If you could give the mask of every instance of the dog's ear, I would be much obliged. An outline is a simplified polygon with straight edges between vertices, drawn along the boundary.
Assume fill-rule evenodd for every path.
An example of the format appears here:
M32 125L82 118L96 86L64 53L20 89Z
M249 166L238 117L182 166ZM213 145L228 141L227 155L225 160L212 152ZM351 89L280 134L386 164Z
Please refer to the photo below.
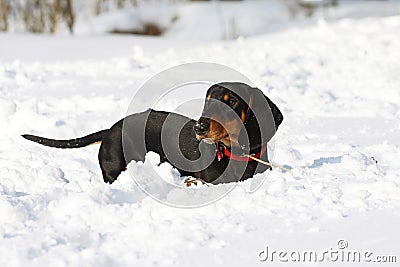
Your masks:
M262 136L261 142L268 142L274 135L279 126L283 120L283 115L279 109L260 89L256 88L252 88L250 94L249 106L251 111L250 116L245 126L246 126L247 132L250 139L256 138ZM256 140L252 140L257 142Z
M283 116L281 112L277 106L264 94L262 92L262 91L257 88L258 91L262 94L266 100L267 101L272 113L274 119L275 125L276 130L277 130L279 126L282 122L283 120Z

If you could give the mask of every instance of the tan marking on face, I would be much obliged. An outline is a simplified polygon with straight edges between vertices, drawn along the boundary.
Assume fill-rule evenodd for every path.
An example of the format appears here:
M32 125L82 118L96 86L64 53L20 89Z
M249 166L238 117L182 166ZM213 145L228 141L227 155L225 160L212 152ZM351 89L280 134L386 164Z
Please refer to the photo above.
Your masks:
M242 110L241 115L241 119L243 123L245 122L246 118L246 114L244 110Z
M228 121L224 121L220 120L217 116L213 116L210 120L210 124L209 131L203 136L196 136L197 140L201 140L205 138L209 138L216 142L222 141L226 146L232 147L230 146L238 146L238 139L240 132L240 126L242 122L236 118L232 120Z
M229 99L229 95L227 94L225 94L223 99L226 101L230 100Z
M209 94L206 99L209 100L211 99L211 94Z
M214 140L216 142L228 134L225 128L219 123L215 120L211 119L210 121L210 125L209 130L205 135L206 138L210 138Z
M236 143L232 142L232 141L229 137L225 137L227 138L224 138L220 140L225 146L230 147L234 146L238 146L237 141Z
M223 123L227 133L228 133L228 137L227 135L226 137L221 139L221 140L225 145L230 146L238 146L238 140L241 128L240 129L241 123L241 121L237 118L236 118L229 121L226 121Z

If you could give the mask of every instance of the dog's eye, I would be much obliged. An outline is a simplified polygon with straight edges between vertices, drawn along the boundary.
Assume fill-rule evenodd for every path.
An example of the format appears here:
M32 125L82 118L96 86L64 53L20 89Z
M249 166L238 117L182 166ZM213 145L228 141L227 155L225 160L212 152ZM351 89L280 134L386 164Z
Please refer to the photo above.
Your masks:
M235 105L237 101L235 98L230 98L228 101L229 106L231 106L231 107Z

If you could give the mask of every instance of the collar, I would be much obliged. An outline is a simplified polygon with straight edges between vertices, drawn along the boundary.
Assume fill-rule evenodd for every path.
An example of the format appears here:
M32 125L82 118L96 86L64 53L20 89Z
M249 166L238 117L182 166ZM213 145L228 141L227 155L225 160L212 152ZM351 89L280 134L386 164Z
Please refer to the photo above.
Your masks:
M217 143L219 144L216 144L216 153L218 161L221 161L223 158L225 156L233 160L242 162L246 162L253 161L254 159L241 155L233 154L226 146L221 143ZM251 154L253 157L259 159L267 150L267 142L266 144L262 146L261 150L257 153L255 154Z

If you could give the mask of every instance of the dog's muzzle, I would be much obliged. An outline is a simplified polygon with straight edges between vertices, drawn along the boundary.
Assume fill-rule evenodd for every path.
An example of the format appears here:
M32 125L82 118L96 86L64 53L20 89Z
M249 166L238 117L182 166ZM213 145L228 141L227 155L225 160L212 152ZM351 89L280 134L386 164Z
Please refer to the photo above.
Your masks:
M194 131L195 131L196 135L200 136L204 136L209 130L210 126L210 119L208 118L201 117L193 127Z

